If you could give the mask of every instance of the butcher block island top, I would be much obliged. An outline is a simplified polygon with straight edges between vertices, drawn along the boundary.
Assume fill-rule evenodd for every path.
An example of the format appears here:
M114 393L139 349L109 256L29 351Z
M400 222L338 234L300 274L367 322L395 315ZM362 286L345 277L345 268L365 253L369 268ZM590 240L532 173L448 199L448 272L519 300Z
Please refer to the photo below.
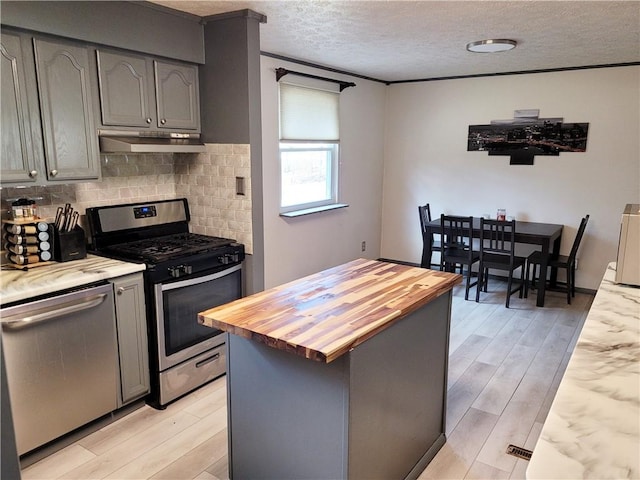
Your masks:
M460 275L374 260L359 259L200 313L199 318L200 323L285 351L320 362L329 363L392 325L401 318L425 305L450 290L462 280Z

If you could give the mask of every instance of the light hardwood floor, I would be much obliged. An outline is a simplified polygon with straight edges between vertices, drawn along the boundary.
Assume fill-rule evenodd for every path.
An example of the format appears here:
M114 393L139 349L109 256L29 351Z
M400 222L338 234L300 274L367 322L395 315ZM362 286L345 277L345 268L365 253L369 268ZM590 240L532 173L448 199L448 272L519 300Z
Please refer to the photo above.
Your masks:
M505 453L509 444L533 449L593 298L586 294L578 294L570 307L563 293L548 292L545 308L535 308L535 295L523 300L513 296L509 310L504 307L505 283L491 280L488 293L482 295L480 303L464 300L464 289L459 286L454 289L450 343L447 419L447 442L422 474L419 479L524 479L527 462ZM159 411L146 406L36 463L22 470L23 479L169 479L174 480L203 479L208 480L227 479L226 383L223 377Z

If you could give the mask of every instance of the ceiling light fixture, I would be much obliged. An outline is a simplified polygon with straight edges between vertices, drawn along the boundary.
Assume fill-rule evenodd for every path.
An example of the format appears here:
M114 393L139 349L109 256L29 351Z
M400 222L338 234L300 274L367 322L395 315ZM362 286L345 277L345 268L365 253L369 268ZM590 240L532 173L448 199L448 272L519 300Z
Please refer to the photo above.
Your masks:
M505 39L487 39L489 40L484 40L472 42L467 44L466 47L468 51L476 53L492 53L511 50L516 47L517 43L515 40Z

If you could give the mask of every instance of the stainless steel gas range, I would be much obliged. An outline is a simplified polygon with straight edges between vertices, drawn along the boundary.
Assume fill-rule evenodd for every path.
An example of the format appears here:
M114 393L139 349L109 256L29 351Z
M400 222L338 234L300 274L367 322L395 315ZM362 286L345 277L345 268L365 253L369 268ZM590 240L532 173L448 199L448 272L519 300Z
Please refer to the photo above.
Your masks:
M244 246L231 239L189 233L190 214L187 199L171 200L87 208L87 217L92 237L92 250L99 255L146 264L145 280L152 389L147 403L157 408L163 408L172 401L225 373L226 365L226 333L199 324L196 316L200 312L242 297L242 264L244 257Z

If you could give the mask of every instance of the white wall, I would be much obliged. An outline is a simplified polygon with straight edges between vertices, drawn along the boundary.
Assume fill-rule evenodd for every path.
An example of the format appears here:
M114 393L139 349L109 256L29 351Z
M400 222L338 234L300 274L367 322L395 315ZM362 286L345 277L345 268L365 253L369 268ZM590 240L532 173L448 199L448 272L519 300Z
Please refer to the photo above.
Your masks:
M360 257L377 259L380 255L380 243L386 85L294 64L261 56L263 164L263 197L265 260L265 289ZM346 208L294 218L279 217L278 103L278 85L275 79L275 71L278 67L356 83L356 87L346 88L340 96L340 127L341 131L339 201L350 205ZM366 252L361 251L361 241L366 241Z
M391 85L388 92L387 137L385 149L384 192L381 257L419 263L422 245L417 212L418 204L431 203L432 216L444 213L467 215L495 214L497 208L505 208L515 219L564 224L561 253L568 254L581 217L590 213L590 220L579 254L578 286L596 290L608 262L615 261L621 212L626 203L640 203L640 66L624 67ZM540 117L563 117L565 122L589 122L587 149L585 153L562 153L557 157L536 156L534 166L509 166L509 157L490 156L485 152L466 152L468 125L488 123L492 120L512 118L515 109L540 109Z

